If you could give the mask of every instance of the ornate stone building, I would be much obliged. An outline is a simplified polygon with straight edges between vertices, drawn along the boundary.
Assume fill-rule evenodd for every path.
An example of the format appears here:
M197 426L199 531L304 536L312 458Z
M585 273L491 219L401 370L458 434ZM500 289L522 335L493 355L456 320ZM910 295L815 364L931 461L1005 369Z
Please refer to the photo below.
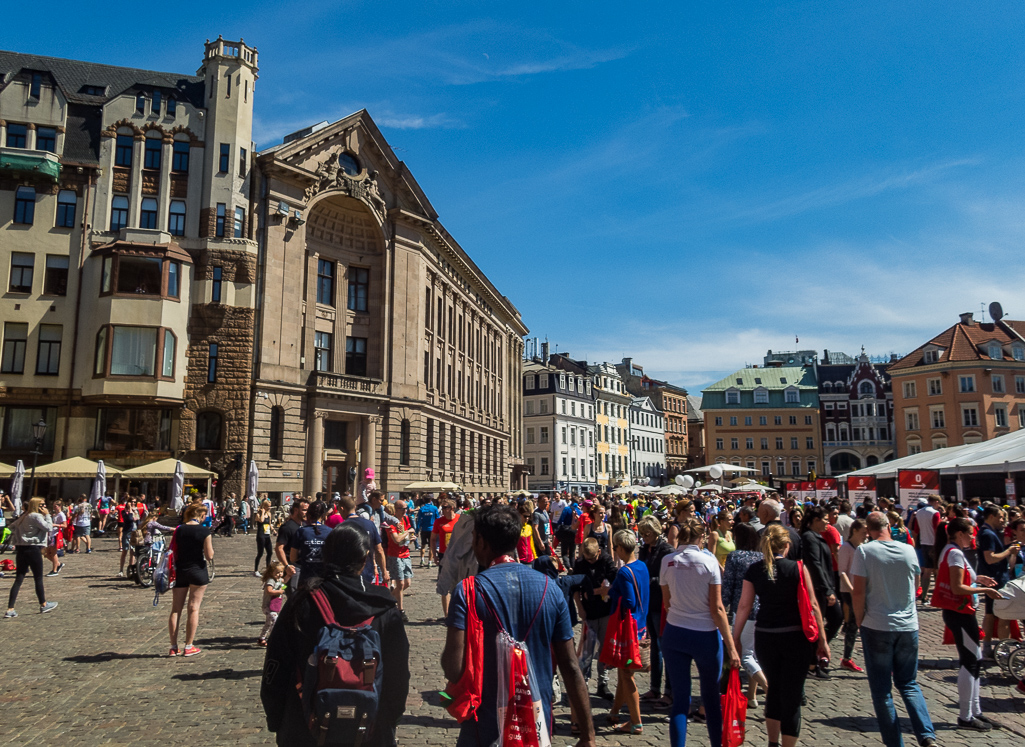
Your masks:
M0 273L7 285L0 299L3 341L0 385L0 461L29 460L33 444L31 425L41 419L47 424L40 462L79 455L127 468L175 454L221 473L221 489L241 490L248 442L257 248L248 221L251 198L251 125L258 56L254 47L219 39L207 43L197 75L162 73L0 51Z
M269 491L346 491L367 467L376 469L378 486L395 493L417 479L451 480L472 492L504 491L522 471L522 336L527 332L516 309L502 296L438 220L437 213L405 165L396 156L367 112L362 110L328 126L301 132L257 156L261 178L258 233L262 249L255 359L252 452L261 470L261 486Z

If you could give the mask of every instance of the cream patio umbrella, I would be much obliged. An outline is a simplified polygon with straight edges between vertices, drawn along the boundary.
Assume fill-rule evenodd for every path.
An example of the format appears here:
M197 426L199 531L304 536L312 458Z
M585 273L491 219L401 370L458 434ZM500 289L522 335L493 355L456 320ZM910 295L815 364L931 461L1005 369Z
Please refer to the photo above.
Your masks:
M56 478L77 479L95 478L101 463L77 456L37 467L35 471L36 478L58 479ZM105 464L105 472L107 476L118 476L124 473L117 469Z

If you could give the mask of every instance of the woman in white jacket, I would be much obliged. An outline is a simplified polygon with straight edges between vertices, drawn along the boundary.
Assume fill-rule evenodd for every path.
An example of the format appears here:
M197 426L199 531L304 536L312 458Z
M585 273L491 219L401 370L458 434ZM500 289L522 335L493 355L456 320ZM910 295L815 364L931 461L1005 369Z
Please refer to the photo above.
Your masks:
M11 526L12 540L15 546L16 576L10 591L8 609L3 619L10 619L18 616L14 607L22 582L31 569L41 613L48 613L57 607L57 602L46 602L43 578L43 560L42 553L53 527L44 499L36 497L30 500L24 514Z

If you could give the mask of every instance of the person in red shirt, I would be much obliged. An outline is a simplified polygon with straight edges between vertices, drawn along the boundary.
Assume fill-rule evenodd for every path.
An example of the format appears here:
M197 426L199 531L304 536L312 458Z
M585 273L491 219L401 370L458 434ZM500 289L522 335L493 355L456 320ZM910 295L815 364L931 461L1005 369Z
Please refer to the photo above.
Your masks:
M398 608L404 622L409 622L403 607L403 592L409 587L413 574L409 547L409 543L414 537L413 527L407 514L407 505L403 500L397 500L390 511L398 520L398 524L386 523L381 525L387 540L386 551L388 570L392 583L391 592L397 603Z
M839 516L839 508L835 505L831 504L828 508L827 517L827 524L825 528L820 534L829 547L832 558L832 566L834 574L838 574L839 568L838 562L839 558L839 549L842 543L842 539L838 530L836 529L835 524Z
M458 519L455 513L455 504L451 499L447 499L442 502L442 516L435 521L432 532L432 551L439 566L441 566L446 549ZM443 617L447 619L451 594L442 594Z

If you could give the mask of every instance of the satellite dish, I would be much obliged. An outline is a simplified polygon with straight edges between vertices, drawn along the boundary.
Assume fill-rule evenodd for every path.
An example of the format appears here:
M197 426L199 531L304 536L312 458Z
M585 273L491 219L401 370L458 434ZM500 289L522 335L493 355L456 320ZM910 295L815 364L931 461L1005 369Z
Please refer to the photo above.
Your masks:
M1000 302L992 302L989 306L989 314L991 318L995 323L1001 320L1004 314Z

